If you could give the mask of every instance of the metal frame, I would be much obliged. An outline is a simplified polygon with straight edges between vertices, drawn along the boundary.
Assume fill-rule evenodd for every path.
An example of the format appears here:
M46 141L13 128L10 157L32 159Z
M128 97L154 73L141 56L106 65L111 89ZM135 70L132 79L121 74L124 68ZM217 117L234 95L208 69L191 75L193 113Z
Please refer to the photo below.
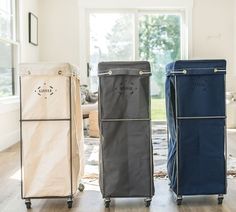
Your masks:
M226 188L225 192L227 193L227 153L228 155L227 150L227 108L226 101L225 102L225 116L226 114L225 121L224 137L224 152L225 156L224 154L225 158L225 182ZM225 97L224 98L226 99L226 75L224 75L224 93Z
M68 198L72 200L73 196L73 186L72 159L72 101L72 78L71 76L67 77L69 78L69 107L70 107L69 111L70 115L69 113L70 118L62 119L23 119L22 116L22 80L20 75L19 79L20 95L20 154L21 174L21 198L27 200L25 201L30 201L30 199L43 199L62 198ZM50 122L59 121L69 121L70 127L70 173L70 182L71 186L70 190L70 194L65 196L51 196L31 197L24 197L23 190L23 144L22 127L22 123L25 122L34 122L36 121L41 122L52 121Z
M178 95L177 77L180 73L186 75L187 73L186 69L181 69L182 71L175 69L175 70L171 72L172 76L173 78L174 76L175 99L175 103L176 121L175 119L176 125L176 142L177 146L176 151L176 166L177 176L176 174L177 180L177 186L176 193L174 192L177 196L177 203L179 199L180 200L180 202L182 201L182 196L179 192L179 151L180 153L179 144L179 128L178 124L179 120L185 120L204 119L223 119L225 120L224 133L224 147L225 167L225 179L226 191L225 191L227 194L227 130L226 101L225 102L225 116L212 116L192 117L182 117L178 116L178 98L177 93ZM226 70L223 70L211 68L197 68L199 69L203 69L207 70L212 69L214 70L214 73L221 72L227 73L226 72ZM226 91L226 77L224 73L224 95ZM223 194L218 194L218 200L223 198Z
M176 126L175 124L176 130L176 139L177 143L176 154L176 162L177 178L177 195L179 195L179 156L178 158L179 152L179 140L178 133L179 129L178 124L178 119L176 118ZM175 109L176 117L178 116L178 107L177 92L178 94L177 89L177 77L176 75L174 79L175 81L175 86L174 84L175 88Z
M148 118L138 119L102 119L101 116L101 106L100 102L98 105L99 117L99 122L101 146L101 154L103 154L103 145L102 126L102 122L108 122L112 121L116 122L129 121L150 121L150 125L149 129L150 133L150 141L149 139L150 150L148 151L152 152L152 136L151 117L151 100L149 96L149 116ZM106 203L107 201L109 205L110 203L110 198L139 198L146 197L145 202L151 202L152 197L154 194L152 182L153 180L153 158L151 154L150 159L150 172L151 170L150 178L151 176L150 183L150 194L152 194L148 197L142 196L131 196L133 197L127 196L107 196L104 194L105 190L104 177L102 179L102 196L106 205ZM99 84L101 84L101 76L112 75L112 73L108 72L104 72L106 73L98 74L99 78ZM150 75L151 72L140 72L138 73L140 74L135 76L139 77L146 74L146 75ZM104 169L104 162L102 158L102 173ZM148 76L149 82L149 94L150 92L150 76ZM101 87L100 85L99 88L99 98L100 100Z

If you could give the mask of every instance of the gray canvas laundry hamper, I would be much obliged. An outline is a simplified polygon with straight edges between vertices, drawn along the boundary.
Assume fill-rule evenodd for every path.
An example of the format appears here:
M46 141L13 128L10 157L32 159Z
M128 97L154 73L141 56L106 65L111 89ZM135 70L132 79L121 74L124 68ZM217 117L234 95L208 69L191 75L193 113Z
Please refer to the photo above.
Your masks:
M110 198L124 197L131 198L129 197L145 198L145 206L149 207L154 194L153 171L153 161L151 133L150 108L150 84L149 79L151 74L149 62L102 62L98 64L99 87L99 116L100 138L100 157L99 161L100 173L99 185L104 199L105 207L109 207L111 202Z

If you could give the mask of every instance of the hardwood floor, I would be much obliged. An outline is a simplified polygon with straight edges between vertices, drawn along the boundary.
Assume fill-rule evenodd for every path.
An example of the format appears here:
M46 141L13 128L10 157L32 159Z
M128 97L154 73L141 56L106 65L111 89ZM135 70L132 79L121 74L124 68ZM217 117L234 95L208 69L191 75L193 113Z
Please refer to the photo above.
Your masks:
M32 200L32 209L28 211L37 212L62 212L66 211L77 212L101 212L105 211L116 212L159 212L174 212L178 211L183 212L232 212L236 211L236 179L228 179L228 194L226 195L222 206L217 205L217 196L206 196L184 197L183 204L180 206L176 206L172 193L168 189L168 180L155 180L155 186L156 194L154 197L150 208L145 208L143 199L112 199L112 201L110 209L105 209L104 207L102 198L98 186L85 186L87 187L83 193L78 193L75 197L72 209L67 209L66 199L44 199ZM26 211L24 202L20 197L20 192L19 167L20 169L19 143L0 153L0 212L21 212ZM230 131L228 134L229 153L236 156L236 131Z

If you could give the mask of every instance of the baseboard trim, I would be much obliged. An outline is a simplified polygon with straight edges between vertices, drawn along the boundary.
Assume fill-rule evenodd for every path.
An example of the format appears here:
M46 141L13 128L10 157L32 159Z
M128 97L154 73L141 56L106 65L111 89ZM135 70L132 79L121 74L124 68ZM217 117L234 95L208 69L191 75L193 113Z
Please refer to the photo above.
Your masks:
M20 134L19 130L16 130L12 132L5 135L1 136L0 141L0 151L2 151L8 148L13 145L19 141Z

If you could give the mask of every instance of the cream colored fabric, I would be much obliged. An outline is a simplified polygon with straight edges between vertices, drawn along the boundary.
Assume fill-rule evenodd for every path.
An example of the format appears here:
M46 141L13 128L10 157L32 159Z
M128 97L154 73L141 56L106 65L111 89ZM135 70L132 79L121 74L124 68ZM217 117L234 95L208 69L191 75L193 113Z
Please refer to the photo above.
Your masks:
M69 104L69 77L55 76L24 76L21 81L22 87L22 115L24 119L41 119L45 118L48 119L52 119L56 118L65 119L70 117L69 113L70 109Z
M80 81L71 69L71 75L58 75L57 70L61 70L61 65L53 67L51 65L49 68L54 71L55 75L50 74L47 77L46 72L47 66L44 65L43 76L38 71L35 64L26 66L32 70L29 75L21 74L21 79L22 119L27 120L34 119L34 121L22 121L22 136L23 188L23 197L34 197L65 196L71 195L71 177L70 160L72 157L72 169L73 193L77 192L78 184L83 175L84 166L83 147L83 136L82 115L80 101ZM71 100L72 120L71 124L72 138L72 155L70 155L70 121L66 120L56 121L35 121L35 119L70 119L70 106L69 102L70 98L70 89L69 82L71 76ZM22 70L26 70L25 65L20 66ZM36 68L37 72L34 75L34 68Z

